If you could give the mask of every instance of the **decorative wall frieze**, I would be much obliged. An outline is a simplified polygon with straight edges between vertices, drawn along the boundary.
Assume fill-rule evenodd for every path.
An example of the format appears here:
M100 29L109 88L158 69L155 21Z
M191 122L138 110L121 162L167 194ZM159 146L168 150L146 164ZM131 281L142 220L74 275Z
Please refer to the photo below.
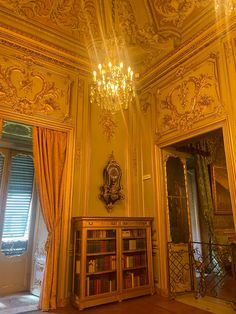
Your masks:
M171 24L179 28L183 26L184 21L192 14L194 10L202 7L203 8L212 3L212 1L210 0L191 0L171 1L159 0L155 0L154 3L154 7L159 17L160 15L160 24L162 25Z
M63 76L48 69L38 66L33 57L25 56L19 56L16 58L3 57L1 57L0 74L0 98L1 106L21 114L30 115L50 116L56 119L63 120L70 118L70 107L71 79L67 76Z
M20 16L28 19L33 22L38 21L43 24L55 29L59 27L60 29L70 33L72 37L74 37L73 33L76 32L76 37L80 42L84 42L86 35L89 31L89 27L96 35L98 28L96 23L95 25L95 21L97 21L94 7L95 5L93 0L80 0L82 1L75 0L67 1L65 4L65 1L61 0L50 1L46 0L21 0L17 1L5 0L1 0L0 3L2 6L7 8L14 12L15 16Z
M103 134L104 134L107 140L107 142L111 142L112 139L118 126L115 116L115 115L110 113L110 112L103 110L100 115L99 119L99 123L101 126L103 130Z
M226 110L222 100L221 89L219 83L218 70L220 59L217 51L215 52L211 52L207 55L203 55L201 59L197 58L191 58L187 62L168 74L162 81L161 85L157 84L153 88L153 92L156 91L156 102L157 114L155 130L156 142L163 140L163 136L176 135L204 124L211 119L219 118L225 116Z
M211 93L211 89L214 89L216 84L215 78L211 75L205 73L198 76L189 76L189 77L173 87L169 92L165 99L161 101L161 108L168 111L168 113L164 115L162 123L166 126L164 127L170 129L186 130L191 128L193 124L203 119L208 107L211 107L215 114L220 114L222 110L222 103Z
M156 0L154 1L146 0L137 4L135 0L68 0L70 1L58 0L51 1L45 0L20 0L16 1L8 0L0 0L1 12L6 14L10 12L12 18L20 19L23 24L38 27L42 31L35 35L32 29L27 36L37 36L37 42L46 39L59 51L64 48L69 47L69 53L73 54L77 51L82 51L81 55L85 58L89 55L92 59L98 56L98 47L103 45L103 50L106 54L109 53L104 42L114 37L121 38L125 45L125 50L130 57L140 73L145 71L167 55L176 50L177 46L186 41L184 30L188 30L188 25L192 23L193 19L205 18L204 9L210 4L213 9L212 0L190 0L172 1ZM202 23L200 23L193 30L199 33ZM16 25L13 20L9 24ZM18 27L18 31L22 29L22 27ZM215 18L215 13L211 15ZM209 24L209 15L207 19ZM117 49L120 51L124 49Z
M79 56L76 55L70 59L68 50L64 55L64 50L59 48L52 45L53 53L50 53L48 49L30 41L23 39L19 43L19 38L14 36L10 36L9 34L1 33L0 36L0 45L5 48L9 48L23 54L34 58L35 62L39 65L40 61L45 61L65 69L76 72L76 71L80 70L80 73L87 75L88 71L87 65L82 64L79 60ZM19 53L15 58L20 58Z
M227 29L227 36L231 36L231 32L235 29L235 24L231 23L227 24L226 20L221 20L219 25L218 25L217 29L213 27L209 29L209 25L201 30L202 35L201 35L194 40L191 38L161 58L163 59L158 63L146 69L145 73L141 77L140 75L139 83L143 88L147 88L151 84L152 84L165 74L167 69L177 68L183 64L183 62L188 60L201 51L205 49L218 40L224 37Z

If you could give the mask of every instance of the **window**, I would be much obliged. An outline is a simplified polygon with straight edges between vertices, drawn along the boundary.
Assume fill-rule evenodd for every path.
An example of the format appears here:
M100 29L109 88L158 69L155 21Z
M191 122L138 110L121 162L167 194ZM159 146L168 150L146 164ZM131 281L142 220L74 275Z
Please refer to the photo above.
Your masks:
M34 173L34 169L32 156L28 153L20 152L7 149L0 150L0 179L1 185L0 196L2 201L1 205L3 214L3 219L1 219L1 251L7 256L13 256L20 255L27 250L28 243L32 196Z

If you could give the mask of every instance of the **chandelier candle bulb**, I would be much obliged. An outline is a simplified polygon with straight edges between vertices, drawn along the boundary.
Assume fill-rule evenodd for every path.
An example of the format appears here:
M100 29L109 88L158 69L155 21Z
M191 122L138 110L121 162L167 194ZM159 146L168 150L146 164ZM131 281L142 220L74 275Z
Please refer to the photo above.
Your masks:
M133 79L134 73L129 65L126 69L128 69L125 71L123 62L118 63L118 65L114 64L110 61L103 64L98 65L99 72L93 71L93 83L91 87L90 97L90 101L92 104L94 103L101 107L101 109L107 110L113 113L122 109L127 109L129 104L131 104L134 99L135 95L134 83Z

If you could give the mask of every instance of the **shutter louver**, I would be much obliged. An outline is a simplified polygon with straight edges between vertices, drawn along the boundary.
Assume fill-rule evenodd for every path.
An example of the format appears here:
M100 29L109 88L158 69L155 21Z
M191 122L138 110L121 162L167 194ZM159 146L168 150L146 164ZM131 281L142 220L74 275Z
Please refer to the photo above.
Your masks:
M27 244L29 229L29 220L32 195L32 190L34 174L34 169L32 157L25 155L21 154L12 157L11 161L9 182L8 183L8 190L5 211L3 228L2 239L2 249L8 247L7 242L12 242L18 241L18 244L23 241L27 248ZM8 255L14 255L13 253Z
M3 170L4 162L5 158L3 154L0 153L0 185L2 181Z

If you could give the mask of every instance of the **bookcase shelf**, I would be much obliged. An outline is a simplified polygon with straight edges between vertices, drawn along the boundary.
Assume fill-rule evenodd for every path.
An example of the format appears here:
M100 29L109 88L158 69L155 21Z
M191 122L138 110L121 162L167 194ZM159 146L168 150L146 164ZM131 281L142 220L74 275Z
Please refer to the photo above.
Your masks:
M72 225L74 237L73 260L73 274L72 301L74 305L80 309L110 302L119 301L125 299L154 293L152 254L151 231L152 218L120 217L76 217L72 219Z

